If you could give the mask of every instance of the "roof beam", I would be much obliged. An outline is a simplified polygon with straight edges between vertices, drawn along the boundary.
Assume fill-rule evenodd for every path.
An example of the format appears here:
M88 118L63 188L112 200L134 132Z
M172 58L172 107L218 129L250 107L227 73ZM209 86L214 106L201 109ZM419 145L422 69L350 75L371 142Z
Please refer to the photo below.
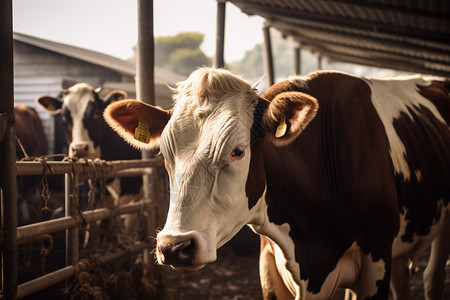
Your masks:
M291 17L284 17L282 16L274 17L268 12L259 13L260 16L273 23L282 22L291 26L292 28L294 23L304 28L314 30L318 30L329 33L349 35L362 36L370 38L379 39L382 41L390 41L396 43L402 43L409 46L414 45L427 48L436 51L443 51L446 53L450 53L450 40L446 41L442 39L438 41L424 41L418 38L392 34L368 31L358 27L348 27L330 24L324 24L319 22Z
M428 11L415 8L389 4L382 2L364 1L358 0L320 0L326 2L337 3L348 6L348 5L360 7L369 9L374 10L388 11L396 13L406 14L414 16L431 18L436 19L447 21L450 19L450 15L443 13L435 11Z
M380 43L392 47L413 51L425 52L431 55L446 55L450 58L450 45L447 50L441 48L431 47L425 43L420 44L411 42L410 40L401 40L387 39L379 36L364 34L363 31L333 31L325 28L321 28L302 23L298 28L293 26L292 22L288 22L281 19L272 21L274 27L282 27L281 31L287 35L293 35L303 30L310 32L317 36L316 34L328 34L360 41L362 40L374 43Z
M395 70L406 72L415 73L420 73L430 75L445 77L449 77L450 72L441 71L420 66L400 64L390 64L380 63L376 61L370 61L363 59L359 57L348 55L343 54L329 53L326 57L332 60L339 62L347 63L351 63L359 65L363 65L380 68Z
M308 48L311 48L316 51L323 53L324 56L339 61L382 68L392 69L397 70L418 73L416 72L427 74L448 77L450 76L450 71L440 70L428 67L419 61L415 60L407 60L409 59L400 60L396 57L386 56L381 58L376 56L366 55L366 51L363 57L354 53L351 54L340 51L333 50L328 47L323 45L316 44L314 45L308 45Z
M444 40L447 42L450 40L449 36L433 32L425 31L412 28L405 28L377 22L368 22L364 20L356 20L337 17L302 11L286 9L277 7L272 7L261 5L248 3L242 0L231 0L232 2L240 4L238 6L246 13L252 15L265 15L265 18L271 20L272 18L277 16L285 18L298 19L306 20L313 23L323 23L335 26L340 26L346 28L358 28L377 33L380 33L397 36L398 35L407 36L433 42L440 43Z
M311 31L306 29L307 34L303 33L303 28L293 30L291 25L281 21L278 22L273 23L273 27L292 37L296 40L302 43L314 44L315 43L325 43L332 44L343 47L365 50L398 55L419 59L441 64L450 64L450 52L444 51L436 51L428 49L415 45L402 45L401 43L397 43L380 39L363 36L357 36L346 34L342 34L334 35L331 39L320 35L328 32L324 31L316 30ZM423 54L433 56L437 56L442 58L446 57L446 60L438 60L431 58L425 58ZM366 43L379 44L383 45L383 47L372 47L364 44ZM345 38L351 38L352 42L347 42Z

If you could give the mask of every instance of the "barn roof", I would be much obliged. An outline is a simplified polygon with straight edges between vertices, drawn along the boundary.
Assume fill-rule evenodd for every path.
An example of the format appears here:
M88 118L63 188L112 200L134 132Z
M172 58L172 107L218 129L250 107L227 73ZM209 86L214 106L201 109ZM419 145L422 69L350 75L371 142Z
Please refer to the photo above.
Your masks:
M247 14L261 16L267 20L268 24L301 44L305 48L318 52L331 60L348 62L371 66L450 77L450 2L446 0L420 0L416 1L402 0L229 0Z
M136 70L135 65L127 61L102 53L70 45L39 38L15 32L13 35L13 39L18 41L44 49L84 61L110 69L125 75L134 76ZM155 83L160 84L173 84L185 79L184 75L177 74L168 70L155 66Z

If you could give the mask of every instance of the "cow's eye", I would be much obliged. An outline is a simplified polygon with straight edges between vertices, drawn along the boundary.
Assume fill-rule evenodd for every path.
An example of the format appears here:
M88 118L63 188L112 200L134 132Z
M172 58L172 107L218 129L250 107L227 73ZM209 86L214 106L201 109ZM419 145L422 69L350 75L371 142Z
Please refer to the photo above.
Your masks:
M243 148L238 148L240 147L236 148L235 148L231 154L231 157L236 158L243 157L245 152Z

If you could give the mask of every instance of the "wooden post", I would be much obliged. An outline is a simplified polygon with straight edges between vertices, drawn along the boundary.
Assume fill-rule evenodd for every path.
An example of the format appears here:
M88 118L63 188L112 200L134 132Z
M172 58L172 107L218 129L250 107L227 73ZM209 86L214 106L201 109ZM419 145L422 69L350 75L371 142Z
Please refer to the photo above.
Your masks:
M264 70L266 77L265 77L267 81L267 87L269 87L274 84L275 81L274 70L272 54L271 39L270 34L270 27L271 26L266 23L263 28L264 38L264 47L263 54L264 66Z
M155 103L154 72L154 45L153 22L153 0L138 0L138 33L136 69L136 91L137 99L146 103L154 105Z
M225 67L224 56L224 48L225 26L225 20L226 6L226 2L223 0L218 0L217 7L217 17L216 40L216 49L214 65L217 67L221 68Z
M137 50L136 73L136 91L137 99L151 105L155 105L154 65L154 43L153 20L153 0L138 0L138 37ZM155 238L157 228L163 226L159 223L161 218L159 215L160 209L155 209L146 212L146 218L140 225L145 226L142 231L146 238L150 237L152 244L150 249L144 249L143 255L144 261L148 269L150 278L159 282L161 281L161 273L160 268L156 267L152 251L156 245ZM159 186L162 179L157 168L153 168L150 174L143 176L144 194L144 198L154 202L158 202L159 206L163 205L164 198L160 197ZM142 158L150 158L154 156L154 153L149 151L142 151ZM162 293L165 291L158 290Z
M293 74L296 75L300 75L301 73L301 50L300 45L298 45L294 47L293 52Z
M16 169L15 163L16 155L16 143L14 109L13 76L13 41L12 18L12 0L0 1L0 111L0 164L1 168L0 177L1 219L1 230L4 235L4 246L1 254L2 268L0 276L1 278L1 291L7 300L17 298L17 272L18 268L17 263L17 194Z
M323 69L322 62L322 58L323 58L321 54L318 54L317 59L317 68L318 70L322 70Z

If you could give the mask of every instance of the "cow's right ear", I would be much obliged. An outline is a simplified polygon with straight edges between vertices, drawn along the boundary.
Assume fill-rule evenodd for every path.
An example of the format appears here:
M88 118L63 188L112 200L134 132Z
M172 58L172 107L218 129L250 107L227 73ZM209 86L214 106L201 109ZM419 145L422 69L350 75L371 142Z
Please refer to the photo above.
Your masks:
M298 136L314 118L319 107L317 99L304 93L292 91L279 94L270 102L263 117L263 121L266 131L266 133L275 145L280 146L288 145L298 137Z
M104 112L104 119L111 127L115 131L131 145L141 150L152 150L159 147L159 142L162 132L169 120L171 115L171 111L163 110L136 100L121 100L107 106Z
M63 103L62 101L53 97L46 95L44 95L39 97L35 100L38 105L43 108L48 112L52 114L56 114L60 112L62 107Z

